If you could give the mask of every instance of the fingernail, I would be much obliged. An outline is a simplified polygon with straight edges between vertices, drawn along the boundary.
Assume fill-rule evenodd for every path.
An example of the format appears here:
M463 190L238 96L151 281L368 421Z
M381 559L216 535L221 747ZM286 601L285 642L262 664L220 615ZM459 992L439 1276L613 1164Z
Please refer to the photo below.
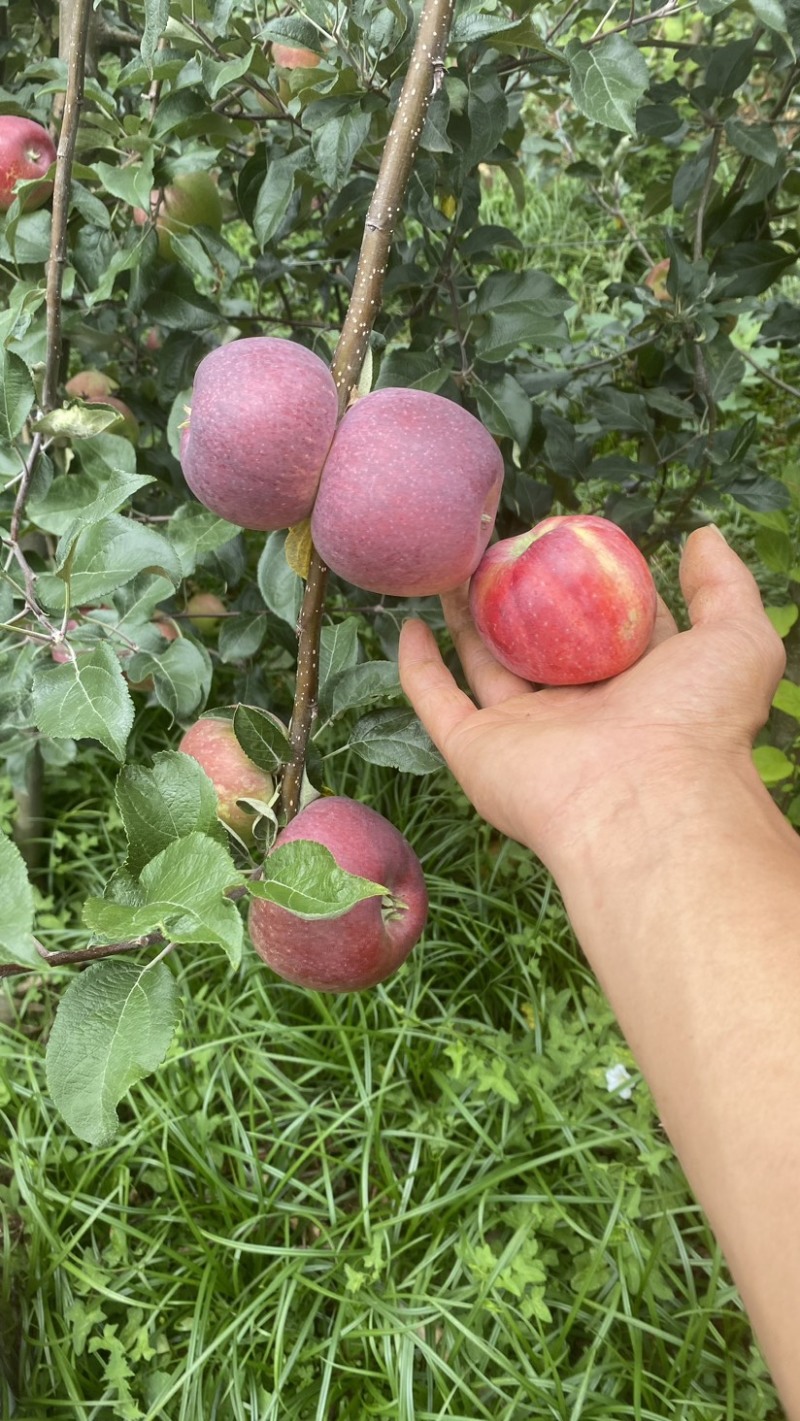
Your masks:
M728 543L723 534L717 526L718 525L710 524L706 525L710 530L717 534L718 537L722 539L722 541Z

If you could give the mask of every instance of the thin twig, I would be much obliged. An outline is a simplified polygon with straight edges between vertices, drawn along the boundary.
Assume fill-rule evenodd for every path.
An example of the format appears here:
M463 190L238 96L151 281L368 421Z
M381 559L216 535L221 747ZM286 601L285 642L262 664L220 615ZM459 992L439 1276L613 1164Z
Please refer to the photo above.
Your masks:
M408 68L385 146L365 226L350 302L331 367L339 395L339 414L344 414L351 390L357 382L368 345L371 331L381 303L383 284L393 235L411 173L429 103L442 81L447 42L454 9L454 0L425 0ZM313 550L299 622L297 683L290 733L293 756L282 777L281 810L288 821L297 813L308 743L316 714L319 659L319 643L327 570L317 553Z
M800 388L786 382L759 364L748 351L738 348L738 352L742 357L762 378L796 399L800 399Z
M47 340L42 406L45 413L56 407L61 354L61 295L67 256L67 227L69 212L72 170L83 94L85 57L90 17L92 13L92 0L76 0L71 31L64 113L58 145L53 197L52 233L47 278L46 302Z

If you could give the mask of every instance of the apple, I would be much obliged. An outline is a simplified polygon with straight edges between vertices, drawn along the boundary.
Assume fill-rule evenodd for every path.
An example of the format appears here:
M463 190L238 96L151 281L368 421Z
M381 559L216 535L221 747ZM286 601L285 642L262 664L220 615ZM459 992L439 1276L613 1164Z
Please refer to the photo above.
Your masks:
M257 766L245 753L236 737L231 720L204 716L194 723L182 737L178 749L197 761L212 781L217 795L219 819L247 843L252 842L257 812L236 802L241 798L254 799L268 803L273 796L274 783L271 775Z
M120 417L114 424L110 426L108 432L118 434L127 438L134 444L138 443L139 425L129 405L110 392L118 388L117 383L102 371L89 369L79 372L65 383L65 391L70 397L83 399L87 403L97 403L108 405L117 410Z
M467 579L475 569L491 536L503 480L503 458L493 438L476 417L443 396L415 389L385 387L358 400L343 417L325 464L312 517L312 538L323 560L335 573L361 589L396 596L421 596L448 591Z
M638 548L616 524L601 517L586 515L549 516L526 534L500 541L487 550L472 578L469 595L470 609L478 632L499 662L518 676L535 683L560 686L591 683L613 677L632 665L649 646L656 614L657 594L648 565Z
M151 619L151 623L166 641L172 642L181 635L176 623L164 614L158 614ZM152 692L155 688L154 678L149 676L141 681L131 681L128 676L128 687L134 691L147 694Z
M272 57L274 62L278 67L290 70L298 68L313 68L318 66L320 62L320 56L308 48L287 46L279 43L272 43Z
M51 657L54 662L58 664L66 664L72 659L67 649L63 644L63 641L58 641L51 646ZM73 619L68 619L65 630L65 639L73 631L78 628L79 624L77 620Z
M249 932L257 954L281 977L300 986L328 992L358 991L378 984L399 967L421 936L427 916L428 900L420 862L407 840L390 822L370 807L345 797L321 797L303 808L277 837L272 853L282 844L306 839L327 846L340 868L388 888L390 899L372 898L360 902L336 919L309 921L270 901L254 898L250 909Z
M666 258L661 260L649 269L644 278L644 284L652 293L655 298L660 301L670 301L670 296L667 286L667 280L670 269L670 259Z
M44 175L56 160L56 148L47 130L31 119L15 115L0 115L0 211L7 211L16 196L14 190L17 182L31 180ZM41 181L24 196L22 206L25 211L32 211L47 202L53 190L53 181Z
M140 209L134 209L134 222L141 226L149 220L155 221L160 255L166 260L174 259L172 236L192 233L197 226L206 226L217 232L221 231L223 215L219 191L213 178L205 170L178 175L170 185L152 191L150 213Z
M207 636L213 636L218 629L220 618L226 615L227 609L224 602L216 594L205 592L199 592L192 595L187 601L186 610L191 624L200 635Z
M242 527L263 531L279 529L301 521L310 514L324 462L336 429L339 395L328 367L314 352L289 340L269 337L253 337L233 341L214 350L202 360L196 372L189 416L181 440L181 462L188 487L208 509Z

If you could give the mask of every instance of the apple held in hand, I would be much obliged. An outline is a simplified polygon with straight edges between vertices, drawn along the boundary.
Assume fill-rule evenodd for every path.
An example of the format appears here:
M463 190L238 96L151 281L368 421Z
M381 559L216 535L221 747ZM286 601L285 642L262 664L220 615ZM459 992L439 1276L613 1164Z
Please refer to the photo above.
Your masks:
M638 548L617 525L601 517L572 515L548 517L526 534L497 543L487 551L472 578L469 597L471 613L479 633L499 662L518 676L535 683L557 686L591 683L613 677L632 665L645 651L651 639L658 597L647 563Z
M188 422L181 440L181 463L187 483L199 501L216 514L244 528L265 531L287 527L309 516L314 501L321 471L337 426L338 396L330 370L315 353L289 340L267 337L240 339L218 348L202 360L196 373Z
M206 716L199 719L182 737L178 749L196 760L214 784L217 795L219 818L246 843L252 842L257 812L237 803L238 799L253 799L268 803L272 798L274 787L272 776L254 764L244 752L234 732L231 721Z
M387 887L392 900L375 897L359 902L338 918L314 921L304 919L271 901L255 899L250 907L249 932L257 953L280 977L302 986L326 992L358 991L378 984L402 964L420 937L426 922L428 899L420 863L409 843L389 821L368 806L344 797L319 798L304 808L279 835L274 847L298 840L311 840L329 849L341 869Z
M0 211L7 211L14 199L16 182L32 180L45 174L56 160L56 148L48 132L41 125L25 117L6 114L0 116ZM31 211L43 205L52 194L53 181L43 181L25 195L22 205L25 211Z
M496 443L480 421L454 402L432 393L406 388L385 388L359 399L341 420L324 468L312 517L312 538L323 560L338 575L362 589L394 596L423 596L450 590L468 578L476 567L492 533L504 474L503 460Z

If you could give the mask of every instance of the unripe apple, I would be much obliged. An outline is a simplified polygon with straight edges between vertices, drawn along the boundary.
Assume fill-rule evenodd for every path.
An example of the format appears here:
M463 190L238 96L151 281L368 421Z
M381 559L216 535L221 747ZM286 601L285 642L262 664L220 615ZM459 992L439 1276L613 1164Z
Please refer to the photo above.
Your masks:
M141 226L150 219L155 222L160 255L166 260L174 258L171 236L191 234L197 226L206 226L217 232L221 231L223 214L219 191L213 178L205 170L178 175L169 186L152 190L150 213L140 209L134 209L134 221Z
M636 661L650 644L658 598L649 568L640 550L615 523L593 515L569 515L546 518L527 533L494 544L485 554L470 583L470 608L477 630L498 661L521 678L540 684L562 686L597 682L619 674Z
M54 662L58 664L66 664L72 659L67 649L62 642L57 642L52 645L51 650L51 657ZM66 624L65 633L66 636L80 625L75 619L69 619Z
M56 159L56 148L49 134L41 125L26 117L7 114L0 116L0 211L7 211L14 199L16 182L32 180L46 173ZM22 206L26 212L40 207L50 198L53 188L53 181L42 181L25 196Z
M369 807L345 797L323 797L306 806L278 836L272 849L296 840L309 840L326 846L340 868L388 888L390 897L365 899L336 919L309 921L268 900L254 899L250 908L249 931L256 952L280 977L302 986L326 992L356 991L373 986L397 970L421 936L427 916L427 893L420 863L407 840L387 819Z
M321 471L336 428L338 393L329 369L317 355L292 341L268 337L253 337L234 341L214 350L201 361L195 376L189 418L181 440L181 462L188 487L208 509L242 527L264 531L287 527L308 517L314 501Z
M359 588L394 596L422 596L450 590L471 576L492 534L503 478L503 459L491 435L474 416L445 397L415 389L385 387L357 401L345 415L336 432L323 472L312 517L312 538L322 558L334 572Z
M661 260L649 269L644 279L644 284L652 293L657 300L666 302L670 300L670 295L667 286L667 280L670 269L670 259L666 258Z
M205 592L198 592L190 597L187 602L186 608L190 623L200 635L211 636L215 634L219 625L220 618L225 616L227 609L224 602L216 594Z
M195 759L212 781L217 795L219 818L246 843L252 842L254 825L257 817L256 811L236 803L242 798L259 800L268 804L275 790L271 775L254 764L245 753L235 735L231 721L206 716L200 719L186 731L179 744L179 750Z
M278 67L290 70L298 68L313 68L318 66L320 62L320 56L308 48L287 46L279 43L272 43L272 57L274 62Z

